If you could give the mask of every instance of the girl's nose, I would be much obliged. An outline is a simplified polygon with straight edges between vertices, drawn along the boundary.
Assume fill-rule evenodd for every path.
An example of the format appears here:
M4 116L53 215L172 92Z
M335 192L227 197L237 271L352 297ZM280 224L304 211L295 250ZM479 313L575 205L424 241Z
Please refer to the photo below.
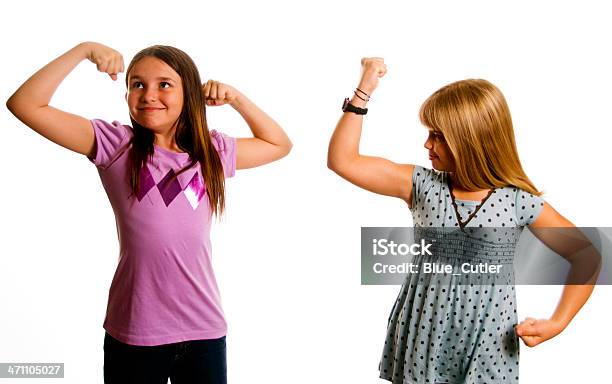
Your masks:
M431 150L433 147L433 145L430 138L428 137L429 138L425 141L424 146L426 149Z
M153 87L149 87L151 88L146 88L142 95L143 100L147 102L155 102L157 99L157 90Z

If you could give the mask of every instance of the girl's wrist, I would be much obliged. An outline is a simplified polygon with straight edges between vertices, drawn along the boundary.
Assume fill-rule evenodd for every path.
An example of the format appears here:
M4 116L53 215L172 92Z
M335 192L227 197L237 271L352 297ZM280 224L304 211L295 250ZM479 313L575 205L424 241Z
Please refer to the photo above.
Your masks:
M361 108L365 108L370 98L372 91L370 88L361 83L354 89L352 98L351 96L350 103L351 105Z
M241 106L243 106L248 100L243 94L236 90L235 91L236 95L233 100L229 103L235 110L239 110Z
M550 319L550 320L554 325L557 331L557 334L562 332L567 326L570 323L564 319L560 318L557 317L553 315Z
M356 107L362 108L366 108L367 102L361 98L356 94L353 94L352 98L350 100L350 104L351 104Z
M91 51L91 47L92 43L88 41L84 42L82 42L76 45L74 49L78 51L80 56L84 59L89 59L89 58Z
M364 92L369 96L371 96L375 89L376 88L372 86L362 82L361 81L357 87L357 88Z

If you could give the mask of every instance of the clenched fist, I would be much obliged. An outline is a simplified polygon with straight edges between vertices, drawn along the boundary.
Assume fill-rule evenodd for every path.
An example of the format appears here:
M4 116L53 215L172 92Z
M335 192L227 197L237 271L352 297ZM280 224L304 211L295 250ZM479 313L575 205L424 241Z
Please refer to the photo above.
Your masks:
M361 61L362 70L361 74L361 78L358 89L360 89L369 95L371 95L378 85L379 79L386 74L387 68L384 62L384 58L374 57L369 58L362 58Z
M523 341L526 346L533 347L543 342L556 336L563 330L563 326L554 321L546 319L541 319L527 318L519 324L515 326L515 332Z
M233 104L240 93L234 88L226 84L224 84L214 80L208 80L203 87L203 92L206 104L206 105L211 106L218 106L226 104Z
M109 47L99 43L92 42L84 43L87 48L87 59L95 64L100 72L107 73L113 80L117 80L117 74L124 71L124 63L122 55L117 51Z

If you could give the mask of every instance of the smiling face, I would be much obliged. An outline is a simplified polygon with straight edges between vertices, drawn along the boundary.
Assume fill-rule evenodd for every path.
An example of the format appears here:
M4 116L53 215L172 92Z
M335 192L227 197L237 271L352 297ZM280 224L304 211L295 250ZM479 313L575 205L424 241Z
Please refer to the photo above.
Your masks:
M429 158L432 162L432 167L437 170L448 172L455 172L455 163L451 152L444 137L441 132L429 129L429 134L424 146L429 151Z
M183 108L183 90L181 78L170 66L163 61L153 56L145 56L134 64L128 75L128 90L126 97L131 117L139 124L159 134L166 134L174 129Z

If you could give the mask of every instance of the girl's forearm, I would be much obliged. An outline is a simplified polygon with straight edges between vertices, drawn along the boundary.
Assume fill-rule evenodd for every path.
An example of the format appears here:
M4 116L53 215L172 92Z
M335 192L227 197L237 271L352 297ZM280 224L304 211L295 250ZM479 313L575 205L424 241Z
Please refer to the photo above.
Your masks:
M239 93L231 105L243 118L253 133L254 137L280 147L291 148L292 144L288 136L276 121L275 121L243 94Z
M338 123L330 141L328 152L328 167L338 173L341 168L343 168L352 161L359 158L359 147L361 136L363 116L350 112L345 112ZM382 77L386 72L386 67L382 58L362 58L361 62L362 68L361 78L356 91L362 95L358 96L356 92L350 101L353 106L360 108L365 108L370 96L376 88L378 84L378 78Z
M591 294L594 288L594 285L566 285L563 290L560 300L551 318L554 321L558 323L561 329L565 329L577 313L587 301Z
M328 167L332 169L337 169L346 162L359 156L359 150L363 121L363 115L359 115L351 112L345 112L340 119L330 140L328 152ZM353 105L360 108L365 108L366 102L355 96L349 101Z
M601 266L601 255L586 236L581 233L574 225L548 206L541 220L548 220L548 227L534 228L533 233L551 249L570 262L570 268L560 300L551 318L562 330L566 328L591 295L600 272Z
M47 106L56 90L60 84L71 71L83 60L87 58L87 43L81 43L76 46L46 65L29 78L24 84L20 86L7 102L7 107L12 111L17 112L21 109L27 109Z

